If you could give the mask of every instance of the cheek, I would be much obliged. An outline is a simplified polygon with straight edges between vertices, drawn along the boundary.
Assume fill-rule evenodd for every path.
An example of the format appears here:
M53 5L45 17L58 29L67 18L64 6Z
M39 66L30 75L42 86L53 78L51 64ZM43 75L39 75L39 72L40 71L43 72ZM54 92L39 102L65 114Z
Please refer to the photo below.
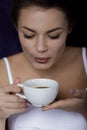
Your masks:
M22 47L27 46L27 42L24 37L20 34L19 35L19 40L21 44L21 46L24 46Z
M19 35L19 40L22 47L22 49L27 51L31 49L31 45L33 44L29 44L31 43L23 37L24 36Z
M19 31L18 34L20 43L23 48L27 47L29 45L29 41L25 39L23 33Z
M59 56L63 53L65 46L65 40L60 40L56 42L53 46L51 51L53 52L54 57L58 57Z

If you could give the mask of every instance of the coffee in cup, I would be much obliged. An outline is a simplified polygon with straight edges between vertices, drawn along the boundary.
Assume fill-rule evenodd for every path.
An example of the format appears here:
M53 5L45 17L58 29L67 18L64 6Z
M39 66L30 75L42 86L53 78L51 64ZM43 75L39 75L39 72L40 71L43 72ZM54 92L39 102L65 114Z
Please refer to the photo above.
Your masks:
M41 78L35 78L37 79L32 79L28 80L21 84L19 84L16 86L23 87L23 89L24 95L18 94L17 95L28 100L32 105L39 107L46 106L54 101L58 93L59 87L59 83L56 81L51 79Z

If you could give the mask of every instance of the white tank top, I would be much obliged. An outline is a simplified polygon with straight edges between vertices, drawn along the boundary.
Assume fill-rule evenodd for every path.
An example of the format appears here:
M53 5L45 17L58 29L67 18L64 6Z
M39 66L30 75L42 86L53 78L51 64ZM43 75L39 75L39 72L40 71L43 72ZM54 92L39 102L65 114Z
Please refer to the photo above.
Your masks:
M37 108L37 107L30 106L28 110L25 112L18 114L13 115L9 117L8 122L8 126L9 130L87 130L87 122L84 118L80 113L73 112L69 112L62 110L58 109L57 111L57 109L45 111L43 112L42 113L41 108ZM13 82L10 66L10 65L7 58L3 58L5 62L7 70L9 82L11 85ZM86 48L82 48L82 54L84 66L86 74L87 74L87 61L86 52Z

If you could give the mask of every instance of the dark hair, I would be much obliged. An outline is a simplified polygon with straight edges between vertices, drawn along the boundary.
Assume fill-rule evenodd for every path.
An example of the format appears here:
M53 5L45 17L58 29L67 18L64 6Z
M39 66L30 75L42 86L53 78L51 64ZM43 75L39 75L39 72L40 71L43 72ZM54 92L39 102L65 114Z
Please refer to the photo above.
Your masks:
M61 10L66 14L67 18L68 21L71 26L72 26L72 25L75 21L77 16L76 13L77 15L77 10L76 6L77 8L76 4L77 6L76 0L12 0L12 7L11 11L12 15L12 19L15 25L17 26L18 17L19 17L21 9L28 8L26 7L36 6L41 7L45 9L56 8Z

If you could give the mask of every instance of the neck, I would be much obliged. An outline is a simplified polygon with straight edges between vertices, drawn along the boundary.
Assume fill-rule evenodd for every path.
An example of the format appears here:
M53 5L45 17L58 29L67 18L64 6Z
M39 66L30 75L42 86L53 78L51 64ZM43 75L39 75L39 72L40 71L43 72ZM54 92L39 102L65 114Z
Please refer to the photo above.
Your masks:
M41 78L53 78L55 73L56 73L57 69L56 65L50 68L45 70L42 70L40 69L41 70L33 68L34 72Z

